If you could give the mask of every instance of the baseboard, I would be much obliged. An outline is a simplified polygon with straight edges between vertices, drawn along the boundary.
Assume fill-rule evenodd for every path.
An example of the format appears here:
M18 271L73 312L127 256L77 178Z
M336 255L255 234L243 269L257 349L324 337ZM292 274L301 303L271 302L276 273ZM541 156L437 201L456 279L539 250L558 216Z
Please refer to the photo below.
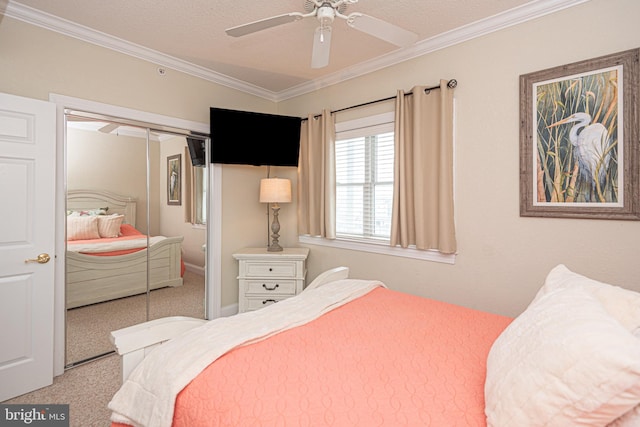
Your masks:
M234 304L228 305L221 308L221 317L226 317L234 315L238 313L238 305L239 304L235 303Z
M238 313L238 302L221 308L221 317L226 317L234 315ZM184 264L187 271L203 276L205 276L205 268L203 267L188 263L185 262Z
M203 267L188 263L185 262L184 265L185 265L185 269L190 272L201 276L205 276L205 268Z

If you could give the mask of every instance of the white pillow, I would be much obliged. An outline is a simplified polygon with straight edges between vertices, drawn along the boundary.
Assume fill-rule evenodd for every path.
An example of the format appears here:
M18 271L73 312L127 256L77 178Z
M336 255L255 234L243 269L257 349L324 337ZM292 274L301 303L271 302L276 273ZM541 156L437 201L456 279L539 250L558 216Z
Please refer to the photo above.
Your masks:
M640 426L640 404L639 404L612 423L607 425L607 427L636 427ZM640 339L640 329L636 329L633 334L636 338Z
M105 238L109 238L118 237L120 234L120 227L124 219L124 215L120 214L115 214L111 215L105 215L97 216L98 220L98 229L100 237Z
M100 235L98 229L98 216L67 216L67 240L76 240L99 239Z
M551 270L546 279L544 285L539 291L533 301L535 301L544 295L555 290L560 289L574 288L581 289L595 297L601 302L608 313L615 318L628 330L632 332L640 328L640 293L631 291L626 289L597 281L578 274L571 271L565 266L561 264Z
M493 344L488 357L485 396L487 423L489 427L564 426L603 426L615 420L640 402L640 341L610 315L599 300L588 292L575 287L568 287L548 291L536 298L527 309L508 326Z
M640 405L637 405L632 409L616 420L612 423L607 425L607 427L636 427L640 426Z

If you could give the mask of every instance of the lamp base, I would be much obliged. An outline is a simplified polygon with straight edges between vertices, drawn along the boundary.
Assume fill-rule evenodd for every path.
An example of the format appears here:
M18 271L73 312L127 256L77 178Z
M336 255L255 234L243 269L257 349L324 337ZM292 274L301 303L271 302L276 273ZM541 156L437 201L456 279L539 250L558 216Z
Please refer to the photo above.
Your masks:
M268 246L267 251L270 252L278 252L283 251L283 248L276 242L275 242Z
M271 229L272 233L271 235L272 241L267 250L269 252L279 252L284 250L279 243L279 237L280 226L279 222L278 215L280 208L277 203L272 204L273 216L273 221L271 225Z

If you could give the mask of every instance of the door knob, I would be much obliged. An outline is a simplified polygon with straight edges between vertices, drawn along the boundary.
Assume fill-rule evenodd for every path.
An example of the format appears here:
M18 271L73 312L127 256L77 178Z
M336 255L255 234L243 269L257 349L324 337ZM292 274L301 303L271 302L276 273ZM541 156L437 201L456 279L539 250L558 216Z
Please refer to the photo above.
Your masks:
M43 264L47 263L50 259L50 255L46 253L42 253L37 256L37 258L31 259L26 259L24 263L35 262L42 264Z

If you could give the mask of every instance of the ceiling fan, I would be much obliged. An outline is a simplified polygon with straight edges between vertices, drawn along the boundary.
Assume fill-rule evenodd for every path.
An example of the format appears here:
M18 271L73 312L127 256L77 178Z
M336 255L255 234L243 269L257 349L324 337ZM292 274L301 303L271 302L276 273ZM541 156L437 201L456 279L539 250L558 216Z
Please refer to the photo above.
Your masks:
M68 122L88 123L90 129L99 131L103 133L110 133L116 130L123 125L117 123L111 122L112 123L103 122L103 120L89 117L71 115L66 116Z
M71 115L67 115L66 118L70 126L81 130L94 131L100 132L106 134L112 134L117 136L121 135L142 138L146 138L147 133L146 129L115 122L106 122L102 119L101 119ZM151 140L160 140L159 135L161 135L153 130L149 132L151 136Z
M320 26L315 29L311 64L312 68L320 68L328 66L331 40L331 25L336 17L345 20L348 26L395 45L403 47L413 44L417 39L417 34L404 29L380 19L356 12L345 15L346 8L350 4L355 4L359 0L305 0L304 8L306 13L292 12L256 21L227 29L226 33L230 36L239 37L284 24L310 17L318 19Z

